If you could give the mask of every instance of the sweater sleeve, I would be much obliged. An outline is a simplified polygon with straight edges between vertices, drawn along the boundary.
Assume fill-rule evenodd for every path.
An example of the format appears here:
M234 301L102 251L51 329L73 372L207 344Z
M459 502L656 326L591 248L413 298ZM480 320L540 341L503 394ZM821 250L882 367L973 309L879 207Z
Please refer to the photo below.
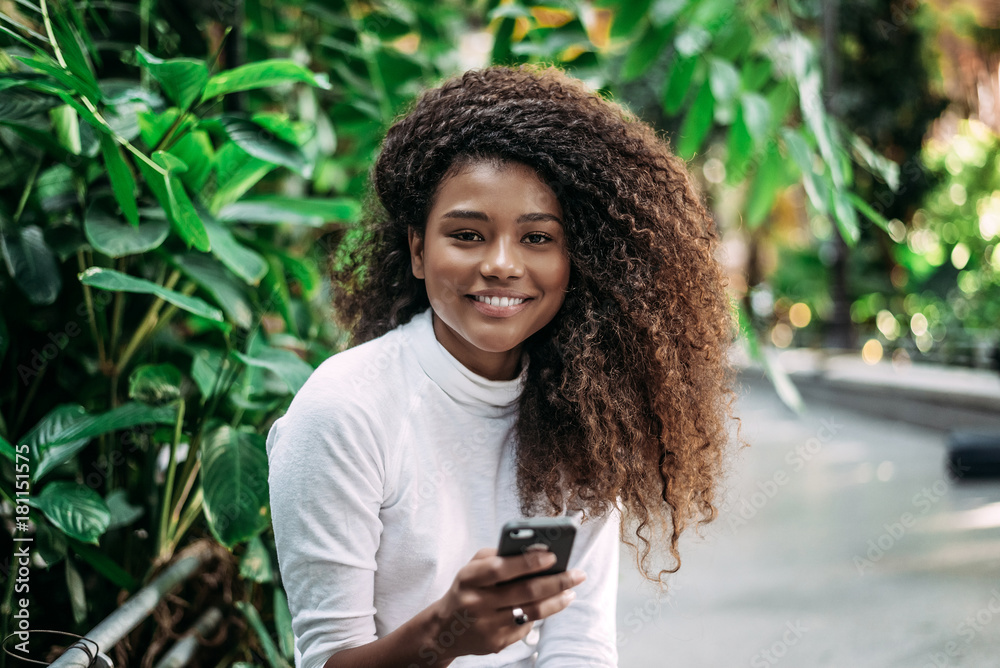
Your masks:
M566 609L545 619L540 630L536 668L580 668L584 666L618 667L616 639L616 611L619 574L619 537L620 513L614 508L603 517L590 519L580 525L568 568L581 568L588 578L574 589L578 595Z
M382 528L379 512L383 497L385 466L376 444L384 442L380 425L374 423L361 408L305 385L284 416L274 423L268 435L269 485L273 529L282 583L289 599L297 668L321 668L336 651L373 642L376 638L374 596L375 557Z

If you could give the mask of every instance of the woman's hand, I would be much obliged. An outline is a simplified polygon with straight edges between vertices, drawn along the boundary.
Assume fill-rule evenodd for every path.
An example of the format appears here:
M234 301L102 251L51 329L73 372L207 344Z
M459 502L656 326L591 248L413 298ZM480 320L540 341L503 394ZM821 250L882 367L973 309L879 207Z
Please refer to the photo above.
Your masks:
M525 637L531 630L534 621L548 617L566 608L576 595L570 588L583 582L586 576L579 568L562 573L536 577L512 583L506 581L527 574L546 570L556 562L556 556L550 552L530 552L517 556L499 557L495 548L480 549L457 574L448 592L432 606L439 630L435 639L436 650L441 658L451 659L470 654L479 655L495 653ZM517 625L514 620L513 608L520 608L528 617L529 623Z

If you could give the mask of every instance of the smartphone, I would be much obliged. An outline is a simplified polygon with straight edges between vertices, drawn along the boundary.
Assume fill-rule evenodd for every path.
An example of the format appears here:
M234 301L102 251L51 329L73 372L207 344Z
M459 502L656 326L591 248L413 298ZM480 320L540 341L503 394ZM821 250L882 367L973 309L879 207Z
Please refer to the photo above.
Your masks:
M577 528L573 519L569 517L537 517L510 521L506 523L502 529L498 551L498 556L513 556L536 550L545 550L554 552L557 558L556 563L547 570L518 577L498 584L518 581L538 576L564 572L568 564Z

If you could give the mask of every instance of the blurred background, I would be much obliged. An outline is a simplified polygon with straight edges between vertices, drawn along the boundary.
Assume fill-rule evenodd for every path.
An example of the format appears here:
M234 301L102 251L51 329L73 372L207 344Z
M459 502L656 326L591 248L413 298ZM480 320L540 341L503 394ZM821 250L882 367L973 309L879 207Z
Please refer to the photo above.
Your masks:
M986 0L761 0L511 1L159 0L0 0L0 490L6 547L0 557L2 635L29 645L0 661L53 660L77 634L95 639L114 665L290 665L293 639L270 531L263 436L314 367L346 345L329 313L328 256L360 221L368 172L385 131L420 91L461 70L495 63L552 62L654 125L687 162L715 216L741 341L738 350L740 435L752 447L733 451L718 520L686 540L683 567L659 596L638 580L631 552L623 550L618 634L622 666L996 666L1000 655L1000 486L996 483L1000 420L1000 5ZM121 607L145 586L152 599L146 608ZM33 551L25 572L14 551L26 543ZM31 580L27 607L16 583Z

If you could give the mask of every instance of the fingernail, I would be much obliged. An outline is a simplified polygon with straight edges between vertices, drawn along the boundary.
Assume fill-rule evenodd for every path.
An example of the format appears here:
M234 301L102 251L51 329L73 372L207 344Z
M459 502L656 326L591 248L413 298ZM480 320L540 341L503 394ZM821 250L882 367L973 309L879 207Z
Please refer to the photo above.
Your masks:
M569 574L575 586L576 585L582 583L586 578L585 572L579 569L572 569Z
M565 590L562 595L563 601L567 604L573 601L576 597L576 592L572 590Z
M553 565L557 560L556 556L553 552L548 551L537 553L536 560L537 567L548 567Z

